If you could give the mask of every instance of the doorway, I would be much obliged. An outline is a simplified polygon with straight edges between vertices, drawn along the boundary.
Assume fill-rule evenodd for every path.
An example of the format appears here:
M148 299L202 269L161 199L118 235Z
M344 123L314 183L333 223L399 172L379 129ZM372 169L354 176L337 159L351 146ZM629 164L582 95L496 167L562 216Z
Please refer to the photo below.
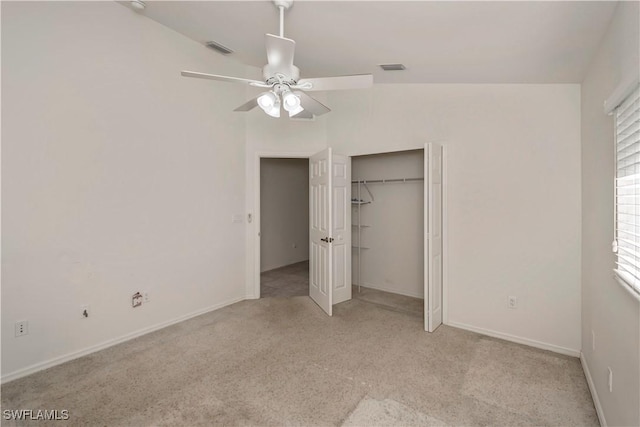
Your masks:
M352 238L353 252L352 269L353 297L420 318L424 316L425 265L424 236L425 230L424 149L357 156L352 157Z
M260 298L305 296L309 294L309 161L305 158L260 158Z

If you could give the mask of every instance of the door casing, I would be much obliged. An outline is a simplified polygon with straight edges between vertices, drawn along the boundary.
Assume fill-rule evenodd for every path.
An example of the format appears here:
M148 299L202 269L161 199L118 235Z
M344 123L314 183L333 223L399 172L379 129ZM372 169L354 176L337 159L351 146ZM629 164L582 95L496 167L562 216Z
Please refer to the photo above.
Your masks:
M253 270L251 275L253 278L253 295L255 299L260 299L260 272L261 254L260 235L261 223L260 210L261 206L260 199L260 164L262 158L289 158L291 159L310 158L313 152L256 152L254 159L254 204L253 212L248 214L252 215L252 223L249 228L252 234L253 250L254 257L253 262Z

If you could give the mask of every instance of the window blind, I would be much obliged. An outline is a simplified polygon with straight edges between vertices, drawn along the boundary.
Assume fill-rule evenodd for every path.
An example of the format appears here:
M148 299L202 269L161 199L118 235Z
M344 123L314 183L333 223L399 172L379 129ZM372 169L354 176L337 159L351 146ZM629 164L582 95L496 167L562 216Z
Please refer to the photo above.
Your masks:
M616 165L615 192L615 239L613 247L616 254L616 274L636 292L640 294L640 86L637 86L633 92L615 109Z

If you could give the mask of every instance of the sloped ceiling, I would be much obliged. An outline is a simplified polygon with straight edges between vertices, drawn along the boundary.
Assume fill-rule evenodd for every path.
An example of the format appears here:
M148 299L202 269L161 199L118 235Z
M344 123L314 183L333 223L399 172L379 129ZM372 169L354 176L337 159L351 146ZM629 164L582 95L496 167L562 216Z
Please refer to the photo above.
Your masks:
M574 2L548 1L532 2L374 1L297 1L285 16L285 35L297 42L295 62L304 77L332 76L346 74L373 73L376 83L580 83L613 14L616 2ZM201 43L214 40L234 50L231 57L245 64L262 67L266 61L264 42L264 33L279 34L279 13L271 1L147 1L147 8L140 13ZM382 72L376 64L398 62L406 64L406 71ZM217 70L197 70L213 73Z

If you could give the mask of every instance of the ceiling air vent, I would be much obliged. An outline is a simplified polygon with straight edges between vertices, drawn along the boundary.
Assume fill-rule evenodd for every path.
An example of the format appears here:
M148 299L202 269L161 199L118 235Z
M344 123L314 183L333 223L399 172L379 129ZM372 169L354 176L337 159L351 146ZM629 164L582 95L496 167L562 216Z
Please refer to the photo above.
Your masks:
M209 41L205 43L207 47L208 47L224 55L228 55L234 52L230 49L214 41Z
M402 64L380 64L379 66L385 71L397 71L404 70L407 68Z

